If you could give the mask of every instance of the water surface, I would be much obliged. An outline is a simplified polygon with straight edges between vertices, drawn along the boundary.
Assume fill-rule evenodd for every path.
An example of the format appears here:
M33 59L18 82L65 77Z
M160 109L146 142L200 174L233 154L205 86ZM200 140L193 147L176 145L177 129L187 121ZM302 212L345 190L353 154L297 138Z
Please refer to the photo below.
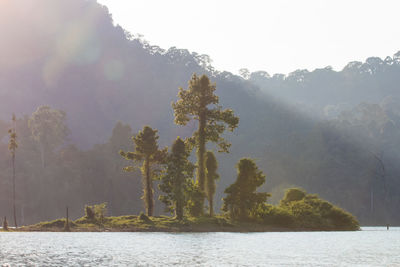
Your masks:
M36 233L0 233L0 264L7 266L23 265L50 266L197 266L339 266L400 266L400 228L394 227L388 231L382 227L364 227L363 231L351 232L281 232L259 233L52 233L48 232Z

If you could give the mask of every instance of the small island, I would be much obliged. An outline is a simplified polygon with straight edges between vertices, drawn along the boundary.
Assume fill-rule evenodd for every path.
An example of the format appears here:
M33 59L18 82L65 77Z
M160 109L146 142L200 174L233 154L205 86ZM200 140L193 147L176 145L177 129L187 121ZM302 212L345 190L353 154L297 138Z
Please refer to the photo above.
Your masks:
M34 225L21 227L17 231L41 231L58 232L62 231L85 232L273 232L296 231L354 231L360 229L359 223L354 216L347 212L313 194L307 194L302 190L297 188L293 188L286 191L285 196L277 206L266 204L260 206L253 217L244 220L231 218L229 213L210 217L205 215L198 217L185 217L180 221L176 217L164 216L159 216L149 217L144 214L113 217L105 217L103 214L106 208L105 203L97 205L85 207L85 216L74 221L69 220L67 225L66 219L59 219L48 222L42 222Z

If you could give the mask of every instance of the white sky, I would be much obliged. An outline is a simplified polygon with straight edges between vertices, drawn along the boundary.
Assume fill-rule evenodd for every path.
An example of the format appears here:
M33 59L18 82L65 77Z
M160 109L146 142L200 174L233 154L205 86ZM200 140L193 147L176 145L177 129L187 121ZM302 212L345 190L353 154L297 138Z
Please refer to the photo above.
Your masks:
M157 45L165 49L174 46L210 56L216 69L237 73L240 68L247 68L251 71L264 70L271 74L278 73L288 73L297 69L307 69L312 70L330 65L336 70L340 70L350 61L363 61L369 56L389 57L400 50L400 0L247 0L97 0L107 6L113 15L114 22L134 34L141 34L153 45Z

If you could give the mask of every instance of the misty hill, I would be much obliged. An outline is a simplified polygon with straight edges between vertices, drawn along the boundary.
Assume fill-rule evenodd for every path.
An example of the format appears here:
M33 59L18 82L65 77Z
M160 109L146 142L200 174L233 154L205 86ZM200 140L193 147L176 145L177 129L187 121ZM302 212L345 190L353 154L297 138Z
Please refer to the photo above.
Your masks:
M21 138L18 185L22 189L20 205L25 207L26 223L62 216L65 203L69 202L74 216L78 216L79 209L86 203L112 202L111 212L115 215L137 212L142 209L139 173L127 174L121 171L126 162L117 154L118 150L132 148L129 137L147 124L159 130L161 145L170 145L177 135L185 137L191 134L195 126L179 127L173 124L171 102L175 101L179 85L186 88L187 82L193 73L206 74L217 84L217 91L222 105L233 109L240 118L239 129L226 137L233 143L230 155L219 155L221 180L218 186L217 200L221 198L223 189L235 180L234 164L243 156L254 157L267 176L266 190L280 198L283 187L294 185L301 186L347 209L359 217L362 223L386 222L383 212L395 223L400 221L399 215L395 211L399 201L400 184L397 178L400 171L397 166L400 124L396 89L400 75L399 55L384 60L370 59L365 63L352 63L339 73L328 68L312 71L297 71L287 76L275 75L271 77L265 72L252 73L248 79L214 69L208 56L176 48L165 50L133 37L120 26L115 26L107 9L92 0L39 0L34 2L25 0L0 1L0 99L1 136L5 137L9 118L14 111L20 119L19 130ZM28 127L28 118L41 104L65 111L70 134L65 143L73 145L52 150L47 169L40 168L38 149ZM1 144L1 208L4 213L9 212L9 164L6 144ZM376 157L384 161L385 175L378 173L381 169ZM334 110L325 120L320 120L324 111ZM318 110L318 116L311 116L307 109ZM158 213L162 212L162 205L157 203ZM374 205L371 209L371 191Z
M400 51L391 57L389 56L383 59L376 57L370 57L364 62L360 62L356 61L348 63L341 71L334 71L330 66L312 71L304 70L297 70L286 75L280 74L269 75L266 71L261 71L250 73L244 69L245 77L264 91L286 101L294 104L305 111L314 112L318 112L320 117L331 118L336 116L342 111L351 108L363 102L380 103L389 97L399 98L400 94L399 86L400 82Z

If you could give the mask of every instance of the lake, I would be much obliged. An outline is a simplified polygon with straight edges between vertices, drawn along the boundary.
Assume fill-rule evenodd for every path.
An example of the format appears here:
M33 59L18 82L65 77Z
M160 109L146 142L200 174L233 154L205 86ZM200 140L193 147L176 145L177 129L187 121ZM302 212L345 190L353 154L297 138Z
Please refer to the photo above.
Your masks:
M54 233L46 232L32 233L0 233L0 263L4 266L26 265L49 266L182 266L313 266L400 266L400 227L393 227L388 231L382 227L363 227L363 231L351 232L280 232L258 233Z

